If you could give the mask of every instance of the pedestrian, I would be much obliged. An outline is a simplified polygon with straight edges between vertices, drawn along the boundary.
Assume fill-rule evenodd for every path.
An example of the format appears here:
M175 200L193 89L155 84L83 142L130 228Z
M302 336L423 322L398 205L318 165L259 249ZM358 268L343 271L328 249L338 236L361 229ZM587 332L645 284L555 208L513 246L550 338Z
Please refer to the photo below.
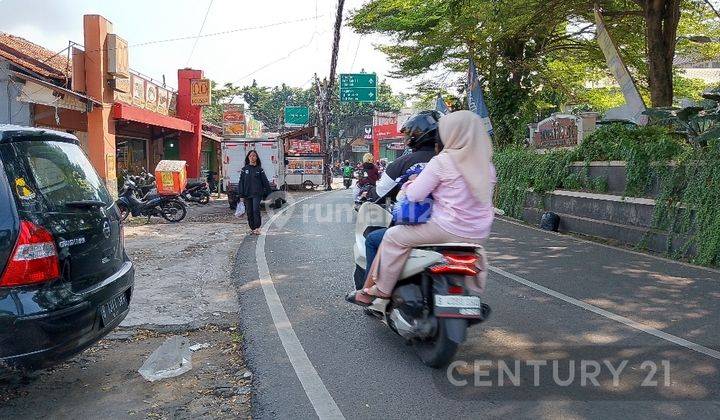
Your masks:
M268 179L262 168L260 159L258 153L254 150L250 150L247 154L245 160L245 165L241 171L240 180L238 184L238 196L244 199L244 202L249 226L252 234L259 235L262 223L260 207L261 201L269 195L271 191Z

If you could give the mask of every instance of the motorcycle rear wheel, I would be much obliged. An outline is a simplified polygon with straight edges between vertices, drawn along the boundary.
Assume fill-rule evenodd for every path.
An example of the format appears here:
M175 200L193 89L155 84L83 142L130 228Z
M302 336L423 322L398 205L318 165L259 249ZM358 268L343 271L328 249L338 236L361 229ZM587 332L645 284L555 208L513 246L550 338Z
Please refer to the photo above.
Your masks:
M161 209L161 216L166 220L172 223L176 223L182 221L185 217L187 213L186 207L183 203L178 200L171 200L162 204Z
M446 319L439 319L437 332L435 337L415 344L415 348L418 355L424 364L433 368L439 368L445 366L451 361L458 349L458 344L449 339L445 325Z

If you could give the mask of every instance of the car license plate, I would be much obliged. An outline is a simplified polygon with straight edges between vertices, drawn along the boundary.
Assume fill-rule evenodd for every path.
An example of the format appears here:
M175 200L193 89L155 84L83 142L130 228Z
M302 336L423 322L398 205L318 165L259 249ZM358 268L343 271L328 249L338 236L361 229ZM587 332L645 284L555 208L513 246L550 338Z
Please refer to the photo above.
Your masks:
M129 304L127 296L127 293L123 292L101 305L99 309L103 326L104 327L108 325L122 313L128 308Z
M481 299L476 296L457 296L435 295L435 314L439 317L479 318L482 314Z

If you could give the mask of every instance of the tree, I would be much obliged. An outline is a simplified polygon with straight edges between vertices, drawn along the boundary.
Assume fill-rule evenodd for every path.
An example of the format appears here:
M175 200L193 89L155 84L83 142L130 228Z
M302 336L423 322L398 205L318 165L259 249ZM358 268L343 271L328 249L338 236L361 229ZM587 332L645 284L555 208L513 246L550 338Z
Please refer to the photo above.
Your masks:
M442 68L461 73L466 71L468 57L474 57L487 91L487 100L498 144L508 144L524 134L525 125L535 114L534 95L543 84L543 71L551 55L592 49L588 36L592 30L592 24L574 26L569 24L568 16L580 15L588 6L585 1L535 0L510 0L501 2L489 0L373 0L354 13L350 24L360 33L382 33L392 38L393 44L380 46L396 66L395 75L401 77L416 77ZM458 89L462 93L466 87L462 85Z
M379 33L389 36L392 42L380 47L395 65L394 75L400 77L418 77L443 69L462 75L467 70L467 57L472 56L484 81L488 105L499 145L511 143L525 134L525 124L539 115L562 104L564 100L583 100L589 97L586 86L590 80L609 76L603 56L594 38L595 25L592 2L575 0L446 0L372 0L353 13L350 24L359 33ZM686 53L708 52L707 46L701 46L689 41L689 35L713 35L717 33L717 16L709 17L710 9L700 0L598 0L599 5L608 19L608 29L623 55L623 59L639 83L642 93L649 92L653 105L672 101L672 62L676 48ZM608 104L617 101L616 92L607 91L613 97L597 98ZM465 86L463 81L456 86L460 94L464 93ZM682 1L683 20L675 4ZM564 62L569 64L564 72L556 72ZM663 37L659 43L652 38Z

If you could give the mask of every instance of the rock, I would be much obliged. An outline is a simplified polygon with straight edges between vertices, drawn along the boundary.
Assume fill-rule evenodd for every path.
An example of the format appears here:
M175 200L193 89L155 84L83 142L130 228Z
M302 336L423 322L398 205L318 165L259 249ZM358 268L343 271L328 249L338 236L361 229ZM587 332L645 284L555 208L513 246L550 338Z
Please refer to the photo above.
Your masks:
M238 388L236 391L236 395L247 395L251 393L252 392L252 388L249 386L245 386Z

